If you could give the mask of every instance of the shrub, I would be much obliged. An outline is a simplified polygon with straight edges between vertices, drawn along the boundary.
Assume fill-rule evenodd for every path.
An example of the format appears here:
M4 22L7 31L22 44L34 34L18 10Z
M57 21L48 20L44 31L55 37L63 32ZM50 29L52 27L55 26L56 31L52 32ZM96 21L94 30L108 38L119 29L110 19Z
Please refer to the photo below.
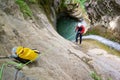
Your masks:
M19 6L21 11L23 14L25 18L29 16L30 17L32 17L32 12L27 4L24 0L16 0L16 2Z

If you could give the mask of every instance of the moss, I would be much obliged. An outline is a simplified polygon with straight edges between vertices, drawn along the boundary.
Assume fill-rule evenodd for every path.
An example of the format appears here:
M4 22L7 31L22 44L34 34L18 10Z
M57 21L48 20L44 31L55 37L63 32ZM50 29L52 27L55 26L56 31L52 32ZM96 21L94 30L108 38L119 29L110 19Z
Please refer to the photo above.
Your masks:
M97 73L93 71L94 72L90 72L92 73L90 74L93 79L96 80L102 80L102 78L98 75L97 74ZM113 80L110 78L106 79L109 80Z
M106 79L109 80L113 80L110 78Z
M91 77L95 80L102 80L100 76L99 75L98 76L96 72L92 72L91 75ZM106 79L109 80L113 80L110 78Z
M92 71L91 76L94 80L102 80L100 76L97 75L97 73L93 72Z
M29 0L30 3L36 3L38 1L34 0Z
M29 15L29 17L32 17L32 12L27 4L24 0L16 0L16 3L19 5L20 9L26 19Z
M52 12L51 11L51 7L53 4L53 0L38 0L38 4L43 7L44 10L49 20L50 22L51 20L50 15Z
M65 4L65 0L61 0L60 3L59 7L60 11L63 11L65 9L67 5Z

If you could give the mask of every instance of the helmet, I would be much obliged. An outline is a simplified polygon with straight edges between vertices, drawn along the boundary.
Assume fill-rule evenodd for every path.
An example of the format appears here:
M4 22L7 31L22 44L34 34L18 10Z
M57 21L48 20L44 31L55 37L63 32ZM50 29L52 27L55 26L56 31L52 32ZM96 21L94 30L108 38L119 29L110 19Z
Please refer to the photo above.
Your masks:
M79 28L82 24L80 23L78 23Z

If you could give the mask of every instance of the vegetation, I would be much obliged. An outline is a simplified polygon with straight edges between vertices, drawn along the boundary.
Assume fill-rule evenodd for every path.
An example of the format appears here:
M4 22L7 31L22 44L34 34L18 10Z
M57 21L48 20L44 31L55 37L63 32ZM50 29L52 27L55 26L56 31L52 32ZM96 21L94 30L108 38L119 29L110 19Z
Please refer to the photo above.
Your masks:
M77 4L76 3L80 4L80 5L84 12L85 10L84 5L86 1L87 0L61 0L59 7L61 9L59 10L64 9L67 5L68 4L72 4L70 3L75 4L73 3Z
M37 0L40 7L42 7L45 12L46 15L50 22L53 22L51 20L51 16L50 16L52 13L51 7L53 6L53 2L55 1L51 0Z
M16 0L16 3L19 5L20 9L26 19L29 15L29 17L32 17L32 12L27 4L24 0ZM34 0L29 0L32 1L36 1Z
M84 5L86 1L87 0L71 0L71 2L75 3L79 3L83 10L85 11L85 9Z
M36 3L38 1L34 0L27 0L31 3Z
M100 76L98 76L96 72L92 72L91 75L91 77L95 80L102 80ZM109 80L113 80L110 78L106 79Z
M106 79L109 80L113 80L110 78Z
M60 11L64 10L65 9L67 5L66 4L66 0L61 0L60 3L59 7L58 7Z
M96 74L98 73L93 72L92 71L91 76L94 80L103 80L100 78L101 77Z

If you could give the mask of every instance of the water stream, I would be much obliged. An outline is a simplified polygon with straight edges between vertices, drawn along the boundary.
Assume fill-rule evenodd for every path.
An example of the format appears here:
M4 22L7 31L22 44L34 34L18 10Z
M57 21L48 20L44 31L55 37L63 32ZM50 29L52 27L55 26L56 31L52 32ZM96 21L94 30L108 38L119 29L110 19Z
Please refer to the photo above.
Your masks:
M120 51L120 44L116 42L110 40L97 35L90 35L86 36L83 36L83 39L93 39L98 41L106 45L119 51Z
M75 39L75 34L76 34L74 29L75 29L76 24L77 26L77 22L74 20L68 17L62 17L58 19L57 25L57 29L58 33L66 39L71 40L69 41L74 41ZM83 36L83 39L93 39L98 41L106 45L119 51L120 51L120 44L116 42L111 41L100 36L96 35L89 35L87 36ZM85 25L86 25L85 22L81 22Z

